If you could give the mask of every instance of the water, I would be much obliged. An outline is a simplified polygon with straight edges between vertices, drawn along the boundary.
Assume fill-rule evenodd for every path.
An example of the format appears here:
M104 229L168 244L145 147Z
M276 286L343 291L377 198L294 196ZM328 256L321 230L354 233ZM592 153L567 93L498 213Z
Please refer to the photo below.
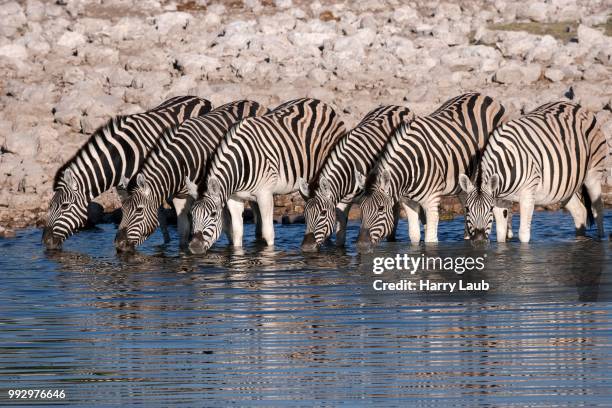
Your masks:
M570 216L562 212L535 214L533 242L527 246L516 242L475 248L462 241L462 218L440 224L440 245L411 247L406 242L406 224L400 224L399 243L385 243L372 254L358 255L352 245L344 252L328 247L318 254L304 256L298 251L303 225L277 226L277 249L268 250L249 245L242 251L228 250L222 241L207 257L179 256L176 246L162 247L158 232L132 257L117 257L113 247L114 225L82 233L68 240L62 253L45 253L40 244L40 230L21 230L16 239L0 241L0 405L16 404L7 399L7 389L65 389L66 399L44 402L80 406L142 405L147 406L263 406L362 405L375 403L379 405L476 407L612 406L612 243L574 239ZM486 269L458 275L451 271L372 274L373 258L398 254L450 257L485 256ZM375 279L393 281L402 278L440 282L488 282L489 292L377 292L371 287ZM358 225L351 223L348 241L355 242ZM605 228L612 231L612 212L607 211ZM252 240L253 226L247 225L246 243ZM22 399L22 405L42 404Z

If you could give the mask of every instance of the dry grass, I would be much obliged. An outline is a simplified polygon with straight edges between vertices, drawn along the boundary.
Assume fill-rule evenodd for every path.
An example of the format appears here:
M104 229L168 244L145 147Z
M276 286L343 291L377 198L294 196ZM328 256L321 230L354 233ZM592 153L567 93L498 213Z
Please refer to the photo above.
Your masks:
M525 22L520 23L494 24L490 25L489 29L493 30L508 31L523 31L537 35L550 35L566 43L576 38L576 34L579 23L575 21L566 21L568 22L547 23ZM594 28L602 29L607 36L612 36L612 15L610 15L606 23L597 25Z
M489 29L503 31L523 31L537 35L550 35L564 42L568 42L576 37L576 33L578 22L539 23L531 22L521 23L515 22L517 23L497 24L493 24L489 26Z

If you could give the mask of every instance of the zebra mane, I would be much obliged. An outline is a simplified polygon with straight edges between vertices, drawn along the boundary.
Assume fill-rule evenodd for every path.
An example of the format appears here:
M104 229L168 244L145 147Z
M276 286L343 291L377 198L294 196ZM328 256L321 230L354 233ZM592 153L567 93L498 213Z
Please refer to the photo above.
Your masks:
M64 171L68 168L79 158L82 153L94 140L98 135L104 138L104 131L108 129L112 131L112 128L123 123L127 115L118 115L111 118L104 124L99 127L93 132L85 143L78 149L76 153L57 170L54 178L53 185L53 189L57 188L63 176Z
M181 124L174 124L164 129L160 137L155 145L152 149L148 151L140 167L130 181L127 187L128 192L132 192L136 187L136 175L142 172L143 168L150 162L155 155L159 154L162 148L162 144L166 143L177 131Z
M222 146L228 142L236 133L239 129L245 120L254 117L248 117L239 120L231 126L212 153L207 161L205 165L205 177L201 179L201 181L198 186L198 194L202 195L201 194L207 190L207 180L211 170L218 160L218 156L222 155Z

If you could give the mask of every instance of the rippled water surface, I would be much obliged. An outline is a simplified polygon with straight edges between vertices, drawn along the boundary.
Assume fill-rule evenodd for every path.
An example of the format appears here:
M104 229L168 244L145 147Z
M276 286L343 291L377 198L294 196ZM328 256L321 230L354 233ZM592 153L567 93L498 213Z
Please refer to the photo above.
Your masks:
M158 232L134 256L118 257L113 248L114 225L78 234L67 241L63 252L47 253L40 247L40 230L21 230L15 240L0 240L0 406L16 403L8 399L7 389L65 389L66 399L55 403L79 406L142 405L146 406L299 405L377 405L489 407L612 406L612 242L574 239L571 218L565 213L536 213L532 243L526 246L516 242L475 248L462 241L462 218L440 224L440 245L411 247L406 242L406 224L400 224L399 242L382 244L374 253L359 255L352 244L343 252L330 247L314 255L302 255L298 249L304 225L277 226L277 247L272 251L248 244L243 251L228 250L222 240L207 257L180 255L175 245L161 246ZM485 269L459 275L451 271L386 272L375 276L372 271L374 258L397 255L484 258ZM371 287L376 279L393 282L402 280L457 283L487 282L489 291L414 291L378 292ZM348 239L353 243L359 226L352 223ZM607 211L605 228L612 231L612 212ZM255 228L248 224L245 242L250 242ZM24 399L21 403L31 405L42 403Z

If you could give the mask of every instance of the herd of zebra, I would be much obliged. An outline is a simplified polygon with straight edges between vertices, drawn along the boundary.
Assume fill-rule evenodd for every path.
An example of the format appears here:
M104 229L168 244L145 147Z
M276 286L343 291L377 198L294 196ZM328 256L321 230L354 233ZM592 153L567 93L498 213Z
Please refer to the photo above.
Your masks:
M132 251L161 225L165 241L169 239L161 205L171 199L177 214L177 228L181 247L196 253L205 253L224 230L233 246L242 246L244 204L249 201L255 215L257 238L272 246L274 241L273 196L300 191L305 200L306 232L301 246L304 251L318 250L335 232L336 245L345 245L348 213L352 204L359 203L363 215L357 245L366 249L386 238L393 240L401 209L407 214L410 242L420 242L423 223L425 242L436 242L440 198L456 194L465 208L465 239L488 240L494 218L498 242L511 238L511 204L518 201L520 209L519 240L528 243L534 205L564 204L573 217L577 234L583 234L589 222L596 222L598 235L603 238L603 207L601 187L609 148L593 114L572 102L551 102L510 121L503 106L492 98L478 93L467 93L451 99L428 116L416 116L408 107L381 106L368 113L355 128L347 132L335 109L318 100L307 98L292 100L270 110L253 101L241 100L213 109L210 101L192 96L175 97L144 113L115 117L96 131L76 154L58 170L42 240L47 249L60 249L65 239L86 224L88 204L96 197L115 186L122 202L122 219L114 242L118 251Z

